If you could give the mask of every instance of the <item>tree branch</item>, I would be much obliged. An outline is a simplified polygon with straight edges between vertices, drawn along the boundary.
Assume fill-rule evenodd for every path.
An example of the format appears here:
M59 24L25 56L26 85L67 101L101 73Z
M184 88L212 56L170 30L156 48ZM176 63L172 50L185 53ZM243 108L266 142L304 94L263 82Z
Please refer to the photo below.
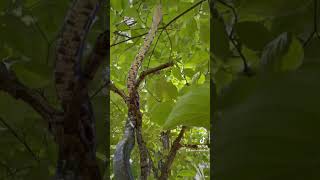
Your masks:
M253 75L253 73L250 68L248 64L248 62L242 51L240 46L239 45L238 41L233 38L234 32L234 24L235 26L238 22L238 16L234 7L221 0L216 1L220 3L231 10L232 11L234 18L234 22L231 28L230 34L228 36L229 39L232 44L236 49L243 62L244 69L243 70L244 73L249 76Z
M167 63L166 63L153 68L148 69L142 72L139 77L136 83L136 88L139 87L139 86L141 83L146 77L146 76L157 72L166 68L170 67L174 65L174 62L172 61Z
M180 142L183 137L185 130L186 132L186 127L184 126L182 126L182 128L177 138L175 139L171 148L169 154L165 163L161 170L161 175L159 179L160 180L167 180L168 178L170 169L177 152L182 146L180 143Z
M127 103L128 97L123 90L118 89L112 82L109 82L108 84L111 91L112 91L117 94L121 96L125 102L126 103Z
M16 99L20 99L31 106L32 108L42 116L42 118L51 122L55 120L57 115L61 113L60 112L50 105L46 99L39 93L36 91L30 89L24 85L20 82L12 71L8 69L4 63L0 61L0 90L1 90L7 93Z
M110 46L109 32L108 30L99 35L96 41L95 46L90 55L84 67L84 69L83 73L86 78L86 81L91 80L93 79L98 69L103 62L104 59L109 56L110 52L108 47ZM88 83L86 82L85 82L86 84Z

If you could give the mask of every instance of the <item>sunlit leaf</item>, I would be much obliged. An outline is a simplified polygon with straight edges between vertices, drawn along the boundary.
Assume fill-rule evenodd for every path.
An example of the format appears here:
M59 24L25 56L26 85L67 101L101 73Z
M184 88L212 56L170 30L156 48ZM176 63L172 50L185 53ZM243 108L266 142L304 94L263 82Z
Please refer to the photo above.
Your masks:
M173 128L179 125L194 126L200 127L204 127L208 128L210 123L210 88L208 84L203 84L205 85L200 85L192 89L187 93L180 97L177 101L165 123L163 126L164 129L168 129Z

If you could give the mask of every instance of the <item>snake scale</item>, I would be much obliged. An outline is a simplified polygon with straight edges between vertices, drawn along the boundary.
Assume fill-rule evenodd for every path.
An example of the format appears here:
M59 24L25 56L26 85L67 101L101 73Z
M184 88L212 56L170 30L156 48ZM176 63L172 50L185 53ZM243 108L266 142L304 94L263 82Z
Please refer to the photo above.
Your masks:
M95 156L96 137L95 132L95 122L91 104L89 99L87 86L84 82L84 77L81 67L81 60L86 38L98 10L101 5L103 0L74 0L64 20L61 32L58 37L56 46L55 75L55 83L57 95L61 102L64 114L63 119L63 127L57 127L57 142L59 145L59 157L56 176L56 180L79 180L102 179L96 163Z
M124 135L122 140L117 144L116 149L113 161L115 180L133 180L134 178L131 171L130 164L130 158L131 152L135 144L135 132L137 127L141 126L142 120L142 116L140 111L139 102L139 95L136 88L137 78L138 72L141 65L145 56L150 48L155 36L157 30L162 18L161 6L159 4L155 9L151 28L145 38L143 45L140 49L133 62L128 73L127 83L128 95L127 105L128 107L128 118L126 122Z

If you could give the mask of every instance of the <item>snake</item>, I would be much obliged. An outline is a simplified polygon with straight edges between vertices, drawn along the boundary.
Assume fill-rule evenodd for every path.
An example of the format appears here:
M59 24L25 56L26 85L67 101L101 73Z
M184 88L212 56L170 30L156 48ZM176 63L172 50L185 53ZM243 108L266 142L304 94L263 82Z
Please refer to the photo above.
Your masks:
M152 43L156 34L158 27L162 19L161 5L157 5L155 9L152 24L144 40L143 44L131 65L128 74L127 83L128 95L128 101L126 102L128 107L128 117L125 125L125 129L123 139L116 145L116 149L114 155L113 162L114 172L114 176L116 180L133 180L134 178L131 171L130 162L130 156L132 151L135 144L135 129L137 125L142 118L140 110L139 95L136 89L137 78L139 69L140 68L144 58L149 50Z

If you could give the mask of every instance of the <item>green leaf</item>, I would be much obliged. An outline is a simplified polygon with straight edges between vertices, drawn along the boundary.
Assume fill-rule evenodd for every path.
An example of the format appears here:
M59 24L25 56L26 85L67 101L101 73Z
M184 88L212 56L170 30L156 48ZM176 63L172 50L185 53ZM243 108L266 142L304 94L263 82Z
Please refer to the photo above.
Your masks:
M301 66L304 56L304 51L302 46L298 39L294 38L293 38L288 50L288 52L281 58L280 63L280 71L286 71L295 70Z
M254 16L258 16L266 18L266 17L270 17L283 16L295 13L295 12L300 11L306 8L312 1L313 0L307 0L303 1L299 0L262 0L258 1L254 0L237 0L236 3L239 9L239 17L245 18L247 17Z
M123 0L112 0L111 3L111 7L114 8L119 11L123 9L127 9L125 8L128 7L129 3L129 1Z
M253 77L241 76L230 84L229 86L224 88L219 95L217 101L217 107L221 108L222 109L227 108L231 108L240 104L248 98L252 93L256 91L256 90L259 85L259 78L255 76L256 77Z
M174 103L173 101L167 101L165 102L160 102L153 106L153 108L151 110L151 117L150 117L152 121L157 123L158 125L162 126L165 122L165 121L168 117L173 107Z
M50 75L52 74L51 72L52 70L45 65L43 64L38 64L30 62L26 63L16 63L13 65L13 69L15 73L19 79L22 83L29 86L33 88L40 88L44 87L49 84L49 83L51 79Z
M106 161L106 157L105 154L98 152L96 152L96 157L100 160L104 162Z
M0 36L2 43L12 48L13 52L15 56L24 56L30 58L35 61L39 62L40 61L45 62L46 52L46 45L45 41L39 32L36 31L33 24L26 24L18 17L11 15L0 15L1 28L0 29Z
M303 58L304 54L302 46L298 40L287 33L282 33L282 34L272 41L267 45L262 53L261 61L265 66L264 68L268 70L269 71L277 71L275 72L294 70L298 68L302 63Z
M7 7L10 3L10 0L3 0L1 1L0 2L0 13L7 8Z
M263 49L263 48L272 38L271 34L268 30L262 23L250 21L243 21L245 22L241 22L235 25L235 29L236 33L239 37L241 42L249 48L253 50L259 51L259 50Z
M233 75L229 72L224 71L226 70L220 69L214 74L214 79L217 87L217 91L219 92L225 87L231 83L233 79Z
M188 177L194 177L196 173L196 171L194 170L183 170L179 171L179 172L177 176Z
M305 64L307 59L309 61L307 62L312 62L319 63L320 61L319 62L320 53L319 49L320 45L320 39L318 38L314 38L316 39L311 40L307 45L305 48L305 56L306 58L304 62Z
M308 2L310 3L306 3L306 7L301 10L297 11L292 14L276 17L271 21L271 30L274 34L278 34L284 32L291 32L295 34L300 35L305 33L309 34L313 29L314 19L314 13L313 11L314 7L313 3ZM320 22L318 22L319 26Z
M220 162L216 169L214 178L223 180L246 179L261 179L262 175L264 179L282 180L283 179L294 179L297 177L302 177L306 179L316 179L320 176L311 172L317 172L318 166L315 162L319 162L320 158L314 155L320 151L320 147L317 140L320 136L320 131L318 131L320 115L318 108L320 104L316 97L318 97L320 89L318 78L320 75L320 66L313 66L307 67L301 67L297 72L282 73L277 75L273 74L264 77L262 76L256 77L257 84L257 88L235 105L219 110L220 118L216 123L215 144L217 162ZM234 95L241 91L240 87L245 89L247 83L232 90ZM252 79L247 78L248 82Z
M210 30L208 18L205 19L201 18L200 23L200 40L204 43L208 44L209 46L210 40ZM195 31L196 28L191 29L194 31ZM189 26L188 29L190 28Z
M37 29L37 35L41 36L41 32L45 34L50 42L56 39L57 34L61 31L61 27L68 8L71 2L70 1L60 0L56 0L54 1L40 1L37 5L32 8L32 15L36 18L37 24L40 26L34 28ZM42 32L39 31L41 30Z
M21 123L25 123L24 122L20 120L24 120L26 118L33 118L38 117L38 114L35 113L33 109L22 101L21 100L17 100L9 96L8 94L1 91L0 92L0 113L3 119L12 121L16 122L17 121L21 121Z
M209 128L210 122L210 88L208 83L202 85L196 86L189 91L178 99L176 103L163 126L164 129L170 129L180 125L192 126Z
M158 80L155 80L154 87L155 92L157 96L162 98L163 99L167 100L171 100L176 98L178 94L177 88L171 83L173 82L169 82L163 77Z

